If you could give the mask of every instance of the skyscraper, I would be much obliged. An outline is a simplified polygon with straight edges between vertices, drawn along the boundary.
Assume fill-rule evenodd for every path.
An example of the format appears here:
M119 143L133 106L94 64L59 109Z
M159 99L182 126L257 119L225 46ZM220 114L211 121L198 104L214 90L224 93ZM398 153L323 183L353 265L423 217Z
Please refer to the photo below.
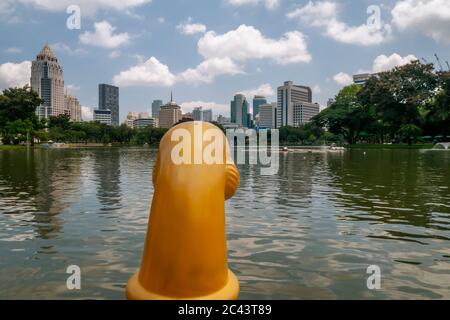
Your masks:
M213 116L212 109L208 109L203 111L203 121L208 122L212 122L213 118Z
M159 118L159 127L162 128L170 128L180 121L182 118L182 113L181 108L178 104L173 101L173 97L171 95L171 101L168 103L162 106L160 111Z
M255 120L257 115L259 114L261 104L262 105L267 104L267 101L265 97L264 96L256 95L255 95L253 99L253 120Z
M294 127L298 127L307 123L310 122L313 117L319 114L320 110L320 105L316 103L315 104L311 103L304 102L300 103L295 103L294 106Z
M312 92L311 88L304 86L294 85L292 81L286 81L283 86L278 88L277 118L277 128L284 126L294 126L294 103L312 103Z
M159 115L162 104L163 106L163 101L161 100L154 100L152 104L152 117L155 118L159 118Z
M262 129L274 129L276 125L276 114L277 106L276 102L271 104L265 104L260 106L259 115L259 128Z
M203 121L204 116L203 112L202 107L197 107L196 109L195 107L192 113L192 116L195 122L196 121Z
M63 70L52 50L46 43L37 56L36 60L32 62L31 73L31 77L30 81L32 90L38 93L39 97L44 100L43 104L37 108L36 113L39 119L48 118L51 116L57 116L65 113L64 86Z
M65 107L66 113L70 115L70 120L74 122L81 122L81 106L78 100L75 96L68 94L67 93L64 97L65 101Z
M98 110L94 110L93 119L96 122L103 123L101 124L111 125L112 123L112 114L110 110L104 110L96 109Z
M106 84L99 84L99 110L111 110L111 125L119 125L119 89L118 87Z
M249 105L247 101L245 96L241 94L236 94L233 101L231 101L231 123L237 124L244 127L248 127L248 115Z

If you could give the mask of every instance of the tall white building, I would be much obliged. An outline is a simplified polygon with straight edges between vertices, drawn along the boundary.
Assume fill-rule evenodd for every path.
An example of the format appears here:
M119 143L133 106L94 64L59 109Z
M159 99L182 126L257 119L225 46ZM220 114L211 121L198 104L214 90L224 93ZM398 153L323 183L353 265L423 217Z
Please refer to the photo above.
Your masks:
M81 122L81 106L78 100L75 96L68 94L67 93L64 97L65 102L65 112L70 115L70 120L73 122Z
M277 91L278 95L277 114L277 128L285 126L294 126L294 104L304 102L308 103L312 103L312 92L311 88L304 86L294 85L292 81L286 81L283 86L280 86Z
M31 88L38 93L39 97L44 100L43 104L37 108L36 112L39 119L48 118L51 116L57 116L65 113L64 83L63 70L52 50L46 43L45 45L37 56L36 60L32 62L31 73Z
M111 125L112 125L112 115L111 110L106 110L96 109L98 110L94 110L94 122L98 122L102 124Z
M271 104L264 104L259 106L259 113L258 127L261 129L272 129L276 128L276 122L277 106L276 102Z
M305 124L310 122L313 117L319 114L320 110L320 105L316 103L315 104L311 103L304 102L300 103L295 103L294 106L294 127L298 127Z

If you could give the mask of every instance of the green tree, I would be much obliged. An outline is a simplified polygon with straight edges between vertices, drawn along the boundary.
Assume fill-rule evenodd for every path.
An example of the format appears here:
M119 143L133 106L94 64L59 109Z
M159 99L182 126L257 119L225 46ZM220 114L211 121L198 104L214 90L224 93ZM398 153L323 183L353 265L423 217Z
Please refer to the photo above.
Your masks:
M436 134L442 135L446 138L450 132L450 72L439 73L439 92L435 99L430 105L430 111L427 116L427 120L431 123L431 125L434 129Z
M30 133L33 129L33 124L30 120L26 119L26 120L19 119L12 122L8 122L5 127L5 136L4 136L6 144L14 144L16 145L29 139Z
M15 140L11 135L18 134L25 134L24 132L20 132L25 126L28 134L30 135L31 141L33 144L35 135L35 130L41 129L41 125L36 116L36 108L43 103L36 92L32 91L28 86L21 88L15 88L5 89L0 96L0 135L4 143L8 144Z
M413 124L403 124L400 128L398 132L399 136L407 141L408 145L412 145L412 142L416 140L422 133L422 129L419 127Z
M319 127L326 127L332 133L338 135L342 135L349 144L355 144L358 140L359 135L368 125L374 121L373 117L368 109L363 106L358 99L358 95L362 87L358 85L351 85L342 89L337 95L334 103L329 107L313 118L313 124Z
M381 73L371 78L366 82L358 96L361 103L368 108L372 110L378 120L376 125L384 129L388 129L391 138L395 138L402 126L406 124L413 124L417 126L422 126L424 122L427 111L427 106L435 94L438 83L438 79L432 64L423 64L418 61L396 68L391 71Z
M70 117L70 115L65 114L61 114L57 116L53 116L49 117L49 127L52 128L56 128L54 127L60 128L63 130L69 130L71 126Z

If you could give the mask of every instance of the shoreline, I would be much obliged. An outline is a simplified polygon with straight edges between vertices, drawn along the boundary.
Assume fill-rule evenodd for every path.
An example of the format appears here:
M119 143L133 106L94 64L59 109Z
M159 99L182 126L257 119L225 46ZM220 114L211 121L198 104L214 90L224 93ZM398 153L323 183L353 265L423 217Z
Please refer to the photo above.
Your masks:
M346 145L344 148L348 150L353 149L367 149L380 150L384 149L393 150L416 150L433 149L434 144L419 144L408 146L410 145L393 145L371 144L359 144L357 145ZM137 145L111 145L89 144L66 144L68 145L63 147L57 148L48 148L51 149L100 149L121 148L125 148L129 149L133 148L144 149L157 149L158 145L143 146ZM318 146L296 145L284 145L279 147L281 148L285 146L292 149L325 149L331 147L322 145ZM26 150L28 147L21 145L0 145L0 151L19 150ZM37 145L29 147L31 149L49 149L38 143Z

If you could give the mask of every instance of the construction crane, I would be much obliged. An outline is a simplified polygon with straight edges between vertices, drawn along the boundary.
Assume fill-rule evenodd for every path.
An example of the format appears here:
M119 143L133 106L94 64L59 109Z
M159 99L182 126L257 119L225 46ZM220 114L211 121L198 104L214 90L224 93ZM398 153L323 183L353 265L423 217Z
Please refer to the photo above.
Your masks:
M440 68L440 71L443 72L444 70L440 59L438 55L435 53L435 56L437 61Z

